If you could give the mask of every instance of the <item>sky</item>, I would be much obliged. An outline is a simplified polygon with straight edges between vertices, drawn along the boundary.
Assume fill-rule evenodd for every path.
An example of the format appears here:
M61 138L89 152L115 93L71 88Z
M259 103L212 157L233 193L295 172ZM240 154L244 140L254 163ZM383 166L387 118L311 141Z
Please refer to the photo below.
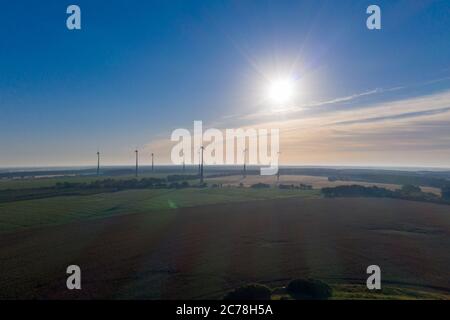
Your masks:
M362 1L215 0L205 1L176 0L152 1L17 1L2 2L0 15L0 167L96 165L96 151L101 150L103 164L133 164L134 149L142 150L142 162L150 162L150 152L156 153L156 163L170 163L171 132L178 128L192 129L194 120L202 120L205 127L224 128L280 128L281 164L322 165L450 167L450 1ZM295 80L295 98L276 109L267 99L267 87L274 79L287 76ZM375 4L381 8L381 30L370 30L366 28L367 6ZM68 30L66 9L71 3L81 7L81 30Z

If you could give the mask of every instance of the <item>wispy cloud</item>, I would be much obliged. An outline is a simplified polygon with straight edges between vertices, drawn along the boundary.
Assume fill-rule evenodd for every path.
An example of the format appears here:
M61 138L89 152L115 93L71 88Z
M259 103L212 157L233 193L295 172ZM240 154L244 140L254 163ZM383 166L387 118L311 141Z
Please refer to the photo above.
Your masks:
M379 93L385 92L386 90L380 88L376 88L376 89L355 94L350 95L345 97L341 97L330 100L318 102L307 104L301 105L298 109L314 107L322 106L327 105L334 104L351 101L357 99L361 97L368 96Z
M409 112L397 114L383 116L360 119L355 120L343 121L333 123L333 125L345 125L361 123L371 123L384 121L389 120L395 120L402 119L415 118L425 116L435 115L437 114L446 113L450 111L450 107L444 107L444 108L429 110L419 111L413 112Z
M370 109L372 105L377 106L379 101L389 99L387 102L396 100L391 94L398 91L401 92L401 96L410 95L423 95L422 90L430 86L450 80L450 77L442 77L437 79L428 80L418 83L406 85L400 85L387 88L377 88L349 95L319 101L307 102L293 107L279 108L276 111L268 109L257 112L245 114L237 114L224 116L222 120L224 124L233 123L239 123L243 125L250 123L255 123L269 121L277 117L282 118L282 117L291 119L296 118L314 117L317 114L323 115L329 113L331 114L343 110L350 110Z
M302 112L306 109L338 104L344 103L356 100L359 98L376 94L400 88L401 87L389 89L388 90L379 88L350 95L336 98L328 100L312 102L303 104L293 107L282 108L278 108L276 111L271 110L248 114L242 115L238 115L226 116L222 119L231 119L248 120L261 118L268 117L273 117L275 111L275 114L291 115L297 113Z
M215 124L215 128L279 128L280 132L281 163L321 165L332 164L403 165L440 166L450 167L450 90L406 98L393 98L389 101L377 102L364 100L360 102L358 98L371 96L391 90L400 90L404 87L395 87L387 89L376 89L352 95L310 104L312 110L317 106L332 105L334 108L327 108L325 112L305 112L297 117L295 112L285 117L277 117L273 114L268 117L257 117L251 120L239 118L223 118L221 122ZM165 142L157 143L154 147L161 148L161 153L165 152L169 160L171 144L168 136ZM350 107L344 104L350 101L355 103ZM193 124L188 122L187 129Z

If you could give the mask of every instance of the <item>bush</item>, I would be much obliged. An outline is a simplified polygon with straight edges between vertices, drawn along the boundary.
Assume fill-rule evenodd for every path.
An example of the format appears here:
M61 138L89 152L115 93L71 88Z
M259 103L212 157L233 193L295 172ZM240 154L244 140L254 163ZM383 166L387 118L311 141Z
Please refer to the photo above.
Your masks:
M258 183L251 185L251 188L258 189L270 188L270 185L269 184L261 183Z
M332 295L332 288L327 284L319 280L309 279L297 279L292 281L287 285L287 290L290 295L297 299L325 300L330 298Z
M190 186L188 182L186 181L185 181L181 183L181 187L184 188L189 188Z
M293 184L289 185L285 184L281 184L277 187L279 187L279 189L293 189L295 188Z
M395 197L395 192L384 188L380 188L375 186L370 187L366 187L359 185L342 185L342 186L322 188L321 190L323 195L326 197Z
M173 182L187 180L194 180L199 178L199 176L198 174L192 175L184 175L176 174L174 175L168 175L167 177L167 181L169 182Z
M411 185L403 185L401 189L401 192L405 194L408 194L421 193L421 188L417 186Z
M270 300L271 296L271 290L267 286L256 284L249 284L236 289L228 293L224 298L224 300Z
M442 198L446 200L450 200L450 186L446 186L446 187L441 188Z

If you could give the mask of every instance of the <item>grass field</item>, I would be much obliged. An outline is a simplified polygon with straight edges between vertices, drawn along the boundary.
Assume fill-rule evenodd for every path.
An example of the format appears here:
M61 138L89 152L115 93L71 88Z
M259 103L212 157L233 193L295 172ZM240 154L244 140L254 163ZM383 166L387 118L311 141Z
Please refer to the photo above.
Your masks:
M347 185L356 184L366 186L376 186L392 190L400 189L402 187L400 184L378 183L355 181L329 181L327 177L319 176L293 175L281 175L278 182L276 176L270 176L250 175L243 179L241 175L223 176L222 177L210 178L206 179L209 184L219 183L230 186L237 186L241 183L245 186L249 186L256 183L265 183L275 185L279 183L284 184L297 184L301 183L311 185L315 188L334 187L341 185ZM30 188L49 187L54 186L57 182L88 183L101 179L133 179L135 175L121 175L119 176L80 176L30 179L6 179L0 180L0 190L9 189L19 189ZM441 195L441 190L437 188L422 186L421 189L425 192L429 192L437 195ZM151 173L153 174L141 174L140 178L150 177L161 178L166 178L167 174Z
M150 213L156 211L201 205L246 201L294 197L318 197L320 193L318 190L282 190L274 188L258 190L247 188L230 187L217 189L211 188L192 188L179 190L169 189L129 190L111 193L106 193L84 196L64 196L33 200L28 200L5 203L0 203L0 233L9 232L35 227L52 225L86 219L125 214L146 212Z
M273 185L278 184L292 184L297 185L300 183L313 186L311 187L318 189L326 187L334 187L344 185L351 185L374 186L391 190L395 190L399 189L403 186L399 184L377 183L358 181L329 181L327 177L319 176L293 175L281 175L278 181L276 176L269 176L251 175L253 176L248 176L244 179L240 176L230 176L213 178L207 179L211 183L221 183L224 185L237 186L241 183L245 186L249 186L256 183L264 183ZM421 186L422 191L432 193L440 196L441 190L437 188L429 187L425 187Z
M336 300L450 300L450 293L434 290L426 289L415 287L402 286L389 284L385 284L381 290L377 291L368 291L365 285L357 284L339 284L330 284L333 291L333 295L331 299ZM286 299L291 300L293 299L284 287L276 287L271 290L273 291L271 299L274 300Z
M59 182L84 183L92 182L97 180L110 179L133 179L136 177L133 175L125 175L103 176L90 175L82 176L79 175L75 176L48 177L40 178L35 178L13 179L0 179L0 190L9 189L20 189L33 188L50 187L54 185ZM168 174L162 174L155 173L151 174L141 174L139 178L153 177L158 178L166 178Z
M157 194L144 191L130 191L92 196L87 199L51 199L54 203L37 215L47 215L48 221L38 228L26 225L15 231L0 234L0 298L99 298L181 299L220 298L229 290L250 282L263 283L273 288L286 284L291 278L310 277L325 280L333 285L336 299L380 299L448 298L450 290L449 266L450 262L450 217L447 206L393 199L377 199L355 198L325 199L309 194L303 197L292 197L292 191L223 188L202 190L183 190ZM366 267L371 264L378 264L382 270L383 292L365 291ZM64 269L71 264L77 264L82 268L83 290L69 292L65 287L66 274ZM7 216L11 219L18 214L25 223L34 218L24 216L44 206L33 200L11 206L16 212L2 210L2 217ZM200 196L211 204L198 206ZM55 220L51 217L59 212L62 217ZM226 203L232 198L241 202Z

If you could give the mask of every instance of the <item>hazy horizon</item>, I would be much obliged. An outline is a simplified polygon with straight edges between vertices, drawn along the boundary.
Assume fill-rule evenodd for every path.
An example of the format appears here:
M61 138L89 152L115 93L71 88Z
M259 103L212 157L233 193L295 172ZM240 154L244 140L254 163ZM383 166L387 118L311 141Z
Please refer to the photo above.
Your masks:
M340 169L359 169L388 170L411 171L446 171L450 170L450 167L435 167L413 166L383 166L385 165L373 166L339 165L304 165L296 164L286 165L280 164L279 168L317 168ZM95 165L73 165L71 166L44 166L0 167L0 171L19 172L24 172L36 170L37 171L71 170L80 170L84 169L89 170L96 170L97 166ZM119 164L113 165L109 164L105 164L100 167L106 169L125 168L134 169L136 165L130 164ZM238 164L234 165L218 165L205 165L205 168L209 167L212 168L240 168L243 166ZM166 167L175 167L180 168L180 165L168 164L154 164L155 169ZM151 169L151 164L139 164L139 168ZM247 169L251 170L253 168L258 168L262 165L247 165ZM186 168L197 168L199 164L192 164L190 165L186 165Z

